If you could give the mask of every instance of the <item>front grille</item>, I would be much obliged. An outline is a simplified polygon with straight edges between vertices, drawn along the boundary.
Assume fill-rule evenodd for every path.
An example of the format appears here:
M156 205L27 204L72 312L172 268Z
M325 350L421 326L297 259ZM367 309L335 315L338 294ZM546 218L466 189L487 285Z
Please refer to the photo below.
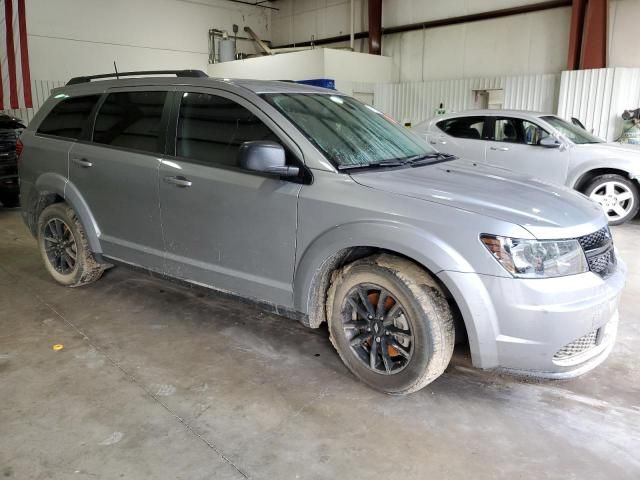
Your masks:
M585 252L603 247L604 246L611 241L611 235L608 227L604 227L599 230L593 233L579 238L578 240Z
M589 350L598 344L598 337L601 329L596 329L589 333L566 345L555 353L553 359L556 360L564 360Z
M602 277L606 277L615 271L616 259L610 232L608 226L603 228L591 234L578 238L578 242L582 247L588 262L589 269Z

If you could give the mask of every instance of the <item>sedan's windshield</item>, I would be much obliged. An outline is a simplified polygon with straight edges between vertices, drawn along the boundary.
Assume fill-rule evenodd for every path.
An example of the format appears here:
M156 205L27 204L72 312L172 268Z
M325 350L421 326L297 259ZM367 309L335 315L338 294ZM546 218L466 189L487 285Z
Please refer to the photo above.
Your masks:
M424 141L404 127L392 121L373 108L349 97L323 94L293 94L277 93L262 95L266 100L286 116L307 138L313 142L338 169L350 169L364 167L396 166L419 160L423 162L429 158L436 162L442 157Z
M554 116L543 116L542 119L552 126L571 141L576 144L602 143L603 140L591 134L585 130L558 117Z

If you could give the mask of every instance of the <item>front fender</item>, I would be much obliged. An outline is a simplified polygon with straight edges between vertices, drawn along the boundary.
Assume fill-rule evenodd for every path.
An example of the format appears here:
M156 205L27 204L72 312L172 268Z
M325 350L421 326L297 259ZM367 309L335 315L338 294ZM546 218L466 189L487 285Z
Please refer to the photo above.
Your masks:
M344 252L356 247L370 247L384 249L408 257L435 275L445 269L453 269L459 271L474 271L468 261L458 252L439 238L429 235L423 230L401 223L389 221L362 221L336 226L324 233L307 246L297 263L294 278L294 306L296 310L312 316L317 314L318 306L314 304L314 298L318 297L318 289L324 288L321 280L334 259ZM319 323L310 318L311 325Z
M44 173L36 180L35 185L38 195L53 193L62 197L76 213L85 231L89 245L93 253L97 254L101 254L102 250L99 239L101 232L84 198L76 187L63 176L56 173Z

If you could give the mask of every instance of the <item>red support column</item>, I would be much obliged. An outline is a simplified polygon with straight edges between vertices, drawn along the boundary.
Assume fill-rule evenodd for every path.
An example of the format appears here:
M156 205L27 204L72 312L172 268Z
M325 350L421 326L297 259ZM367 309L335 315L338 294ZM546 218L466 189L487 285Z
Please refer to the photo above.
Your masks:
M582 69L606 68L607 52L607 18L608 0L588 0L585 22L581 64Z
M369 43L369 54L381 55L382 24L382 0L368 0L368 13Z
M572 12L570 29L570 33L567 68L569 70L575 70L580 68L580 60L582 47L583 29L586 4L586 0L573 0L572 7Z

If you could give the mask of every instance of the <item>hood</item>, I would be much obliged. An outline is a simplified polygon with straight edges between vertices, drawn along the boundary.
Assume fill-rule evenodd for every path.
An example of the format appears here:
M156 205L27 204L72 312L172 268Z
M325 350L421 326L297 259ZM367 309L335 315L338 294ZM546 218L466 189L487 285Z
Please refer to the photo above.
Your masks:
M604 213L600 207L583 195L563 186L549 184L499 168L478 164L465 160L456 160L448 162L393 170L369 171L352 174L353 180L363 186L444 205L499 219L525 228L537 238L570 238L592 233L606 224Z

